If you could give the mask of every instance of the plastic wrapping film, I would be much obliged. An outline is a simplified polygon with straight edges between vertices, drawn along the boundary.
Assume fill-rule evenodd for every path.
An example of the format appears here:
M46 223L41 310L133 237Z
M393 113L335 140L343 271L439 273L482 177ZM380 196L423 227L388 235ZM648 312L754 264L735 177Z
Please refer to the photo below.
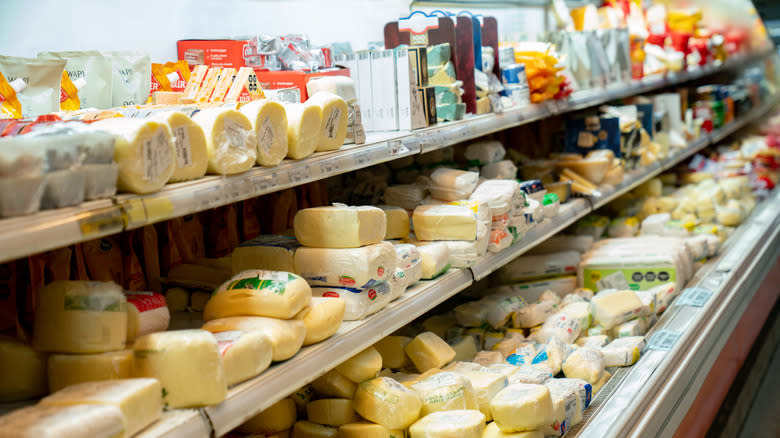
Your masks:
M562 366L562 370L567 378L579 378L584 380L592 385L597 383L602 377L605 370L605 366L603 354L598 350L585 347L581 347L576 349L567 357Z
M393 299L391 287L388 283L381 283L369 288L361 289L341 287L318 286L312 287L312 293L314 297L338 298L344 300L346 305L344 316L344 320L348 321L359 320L377 312L383 308Z
M416 393L390 378L386 377L380 377L361 383L355 393L354 400L354 407L357 413L368 420L382 425L390 429L403 429L408 427L419 418L422 407L422 403Z
M287 272L256 270L250 270L238 273L218 288L207 303L203 316L205 321L233 316L245 316L249 315L285 319L290 319L311 302L311 290L306 280L295 274Z
M250 120L242 113L236 110L225 108L208 108L193 114L193 120L203 128L206 138L208 161L208 173L226 175L241 173L249 169L256 163L257 155L257 139Z
M367 288L388 281L395 271L397 256L392 244L388 242L381 242L376 244L355 248L320 248L300 247L295 254L295 264L296 270L311 286L341 286L355 288Z
M306 104L315 105L319 106L321 110L321 118L320 137L315 151L329 151L337 149L343 145L347 135L348 121L348 111L347 104L344 99L337 95L326 91L320 91L309 97Z
M454 201L468 198L477 186L479 175L475 172L470 172L447 168L438 168L430 176L431 182L429 189L433 198L448 201Z
M410 426L410 438L446 438L456 436L463 438L481 438L485 428L485 415L479 411L473 409L471 410L453 410L436 412L425 416Z
M248 316L237 316L212 320L205 323L202 328L213 333L235 330L254 331L259 331L267 335L271 340L273 348L273 361L279 361L289 359L299 351L305 338L305 325L303 321L294 319L288 320L283 320L272 318Z
M415 235L419 240L426 241L457 240L475 241L477 236L477 217L473 210L464 206L443 204L441 205L422 205L416 208L412 217Z
M167 124L174 139L176 163L176 169L170 179L172 181L184 181L196 179L205 175L208 165L207 143L203 128L184 113L179 111L169 111L153 115L151 119Z
M411 385L411 389L416 392L422 403L421 416L426 416L434 412L468 409L478 409L478 403L476 394L469 380L465 377L459 374L452 372L440 372L419 381Z
M396 244L394 247L397 255L396 266L404 271L405 276L407 280L407 288L418 282L423 276L423 266L422 257L416 246L411 244Z

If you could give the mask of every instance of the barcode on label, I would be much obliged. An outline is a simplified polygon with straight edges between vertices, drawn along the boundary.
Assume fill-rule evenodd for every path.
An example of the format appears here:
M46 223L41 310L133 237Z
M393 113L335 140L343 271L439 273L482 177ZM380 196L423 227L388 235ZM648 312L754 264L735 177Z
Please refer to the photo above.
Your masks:
M676 306L703 307L712 295L712 291L701 287L685 288L680 296L675 303Z
M680 336L680 332L668 330L661 330L655 333L654 333L647 345L646 350L669 351L674 345Z
M330 173L334 173L340 171L341 167L341 163L339 157L325 160L321 163L321 168L323 172L327 174Z

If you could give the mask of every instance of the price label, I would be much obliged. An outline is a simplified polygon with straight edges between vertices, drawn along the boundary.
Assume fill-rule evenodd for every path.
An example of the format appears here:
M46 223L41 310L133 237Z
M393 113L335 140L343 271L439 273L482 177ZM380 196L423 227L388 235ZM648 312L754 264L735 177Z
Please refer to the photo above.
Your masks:
M274 191L279 184L278 177L278 172L274 171L266 174L261 175L254 180L254 184L255 190L258 194L266 193Z
M292 169L290 169L288 173L290 182L293 184L301 184L314 179L319 175L316 174L319 169L318 167L311 164L306 164L302 166L297 166Z
M356 151L354 158L355 165L363 167L369 164L371 160L371 152L365 148Z
M323 161L320 166L323 174L325 175L338 173L341 169L341 160L339 157L335 157Z
M140 199L130 199L120 205L124 216L124 221L125 225L141 224L147 222L147 216L143 201Z
M222 194L218 187L210 187L203 189L197 190L193 192L193 199L195 204L199 210L207 209L219 205L222 201Z
M403 155L410 151L408 147L400 140L392 140L387 143L389 154L390 156L394 156Z
M168 197L155 197L151 198L143 199L144 206L146 210L148 223L156 223L173 217L174 209L172 202Z
M685 288L680 297L675 302L675 306L703 307L712 295L714 291L699 287Z
M120 209L112 208L111 210L95 214L90 214L85 217L78 220L80 231L83 238L88 239L95 238L103 235L110 234L121 231L123 227L123 217Z
M681 335L680 332L665 329L654 333L651 337L646 348L647 350L668 351L673 347Z

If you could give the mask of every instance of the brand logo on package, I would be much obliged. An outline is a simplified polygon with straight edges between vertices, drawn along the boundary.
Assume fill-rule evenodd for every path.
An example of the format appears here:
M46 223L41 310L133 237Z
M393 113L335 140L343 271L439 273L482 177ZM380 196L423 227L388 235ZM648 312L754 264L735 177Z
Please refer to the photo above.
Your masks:
M434 16L429 16L420 11L415 11L407 17L399 19L398 24L400 32L410 32L410 43L413 45L427 45L428 43L427 31L438 28L438 17Z

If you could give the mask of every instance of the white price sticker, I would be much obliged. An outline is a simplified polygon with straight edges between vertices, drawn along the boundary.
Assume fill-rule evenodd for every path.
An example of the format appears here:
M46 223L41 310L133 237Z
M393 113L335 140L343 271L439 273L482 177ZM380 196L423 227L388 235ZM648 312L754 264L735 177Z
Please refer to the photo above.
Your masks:
M259 194L266 193L273 191L279 184L278 181L278 176L277 172L271 172L273 173L263 175L255 179L254 183L255 191L261 193Z
M371 151L364 148L358 151L357 150L354 157L354 161L357 166L363 166L367 165L370 161L371 157Z
M324 175L338 173L341 169L341 160L339 157L335 157L323 161L320 165Z
M291 183L296 184L300 184L309 180L313 179L318 175L314 175L316 167L310 164L306 164L302 166L297 166L289 170L289 178Z

